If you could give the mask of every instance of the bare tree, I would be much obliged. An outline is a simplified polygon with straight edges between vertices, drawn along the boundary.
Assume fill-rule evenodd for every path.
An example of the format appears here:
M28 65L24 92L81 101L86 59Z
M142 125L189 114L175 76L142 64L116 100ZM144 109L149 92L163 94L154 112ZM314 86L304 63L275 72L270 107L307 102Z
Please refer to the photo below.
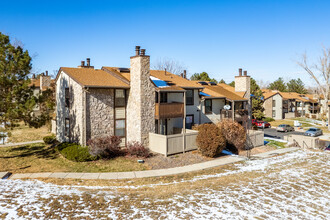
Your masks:
M169 72L178 75L183 72L186 68L185 65L178 61L168 58L164 57L166 58L160 58L152 65L152 69L159 70L165 70L165 69Z
M316 83L318 87L320 92L324 97L324 104L322 105L323 111L328 118L328 130L330 130L330 125L329 121L330 117L329 116L328 105L330 86L330 48L327 48L323 47L323 53L322 55L319 59L317 64L309 65L306 53L302 55L302 61L297 64L302 67L310 76ZM322 117L323 124L325 125L325 119L326 118Z

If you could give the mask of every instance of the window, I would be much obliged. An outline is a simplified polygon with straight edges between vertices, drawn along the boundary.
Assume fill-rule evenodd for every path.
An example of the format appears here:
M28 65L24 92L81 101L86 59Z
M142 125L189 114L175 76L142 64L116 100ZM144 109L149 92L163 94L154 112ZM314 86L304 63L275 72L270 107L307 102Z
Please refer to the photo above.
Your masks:
M276 116L276 111L274 109L272 112L272 117L275 118Z
M65 88L65 107L69 108L70 106L70 99L69 88Z
M115 125L115 135L117 136L124 137L125 135L125 120L116 120Z
M194 105L194 90L186 90L186 105Z
M194 115L187 115L186 118L186 128L188 129L192 129L192 127L194 123Z
M125 105L125 90L121 89L116 89L115 92L115 107L124 107Z
M205 102L205 114L211 114L212 112L212 100L210 99L206 99Z
M65 118L65 136L68 137L69 137L70 133L70 119L69 118Z
M276 100L272 100L272 103L273 107L276 107Z

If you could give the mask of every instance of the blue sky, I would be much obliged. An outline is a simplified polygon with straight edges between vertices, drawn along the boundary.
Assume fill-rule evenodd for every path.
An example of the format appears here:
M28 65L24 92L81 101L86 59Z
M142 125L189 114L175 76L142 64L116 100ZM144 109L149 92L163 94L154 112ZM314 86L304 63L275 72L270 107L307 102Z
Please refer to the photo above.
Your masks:
M280 1L173 1L95 1L1 1L0 26L0 31L23 42L24 46L34 56L33 63L34 71L38 72L58 70L60 66L76 67L82 60L90 56L92 65L98 68L102 66L112 66L129 67L129 57L134 54L135 44L147 49L147 54L151 55L151 64L164 57L173 59L184 64L188 70L188 74L205 71L218 80L222 78L228 82L232 81L239 68L247 69L251 76L258 80L272 81L281 76L287 79L301 77L307 85L313 85L312 81L295 63L305 51L313 62L321 53L322 45L330 48L330 30L329 26L330 16L330 1L306 1L302 0Z

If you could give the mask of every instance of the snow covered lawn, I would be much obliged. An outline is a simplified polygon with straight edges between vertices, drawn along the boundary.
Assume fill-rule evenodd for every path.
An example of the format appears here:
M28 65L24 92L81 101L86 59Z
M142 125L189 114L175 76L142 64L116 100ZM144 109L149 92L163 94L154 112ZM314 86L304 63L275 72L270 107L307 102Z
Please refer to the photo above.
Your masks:
M330 177L329 167L330 163L330 154L326 152L310 152L298 151L293 153L262 160L249 161L228 166L213 172L180 179L173 178L173 181L162 181L162 179L153 179L138 184L133 181L128 181L124 184L119 185L110 181L108 186L66 186L56 185L39 181L0 180L0 217L9 219L42 218L84 218L147 219L170 218L199 219L203 218L210 219L266 219L330 219L330 185L329 181Z

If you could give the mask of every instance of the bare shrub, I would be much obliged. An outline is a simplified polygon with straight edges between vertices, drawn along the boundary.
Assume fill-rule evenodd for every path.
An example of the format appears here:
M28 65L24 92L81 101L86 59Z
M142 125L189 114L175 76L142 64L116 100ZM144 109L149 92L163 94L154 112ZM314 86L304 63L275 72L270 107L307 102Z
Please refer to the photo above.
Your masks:
M149 148L147 148L142 144L139 142L133 141L135 142L129 142L127 146L127 152L128 156L134 157L139 157L146 158L150 156L150 152Z
M227 143L227 145L232 145L239 151L245 150L246 134L246 132L243 126L238 123L238 122L230 120L231 119L227 119L222 121L217 125L221 132L225 138Z
M197 127L198 131L199 131L197 137L196 141L197 143L199 152L203 155L209 157L214 157L221 153L223 149L224 149L226 145L226 141L220 130L216 125L212 124L204 124Z
M91 139L87 142L91 155L96 156L98 156L102 158L111 158L123 155L124 153L122 149L120 148L121 138L117 136L106 136L104 137L98 137Z

